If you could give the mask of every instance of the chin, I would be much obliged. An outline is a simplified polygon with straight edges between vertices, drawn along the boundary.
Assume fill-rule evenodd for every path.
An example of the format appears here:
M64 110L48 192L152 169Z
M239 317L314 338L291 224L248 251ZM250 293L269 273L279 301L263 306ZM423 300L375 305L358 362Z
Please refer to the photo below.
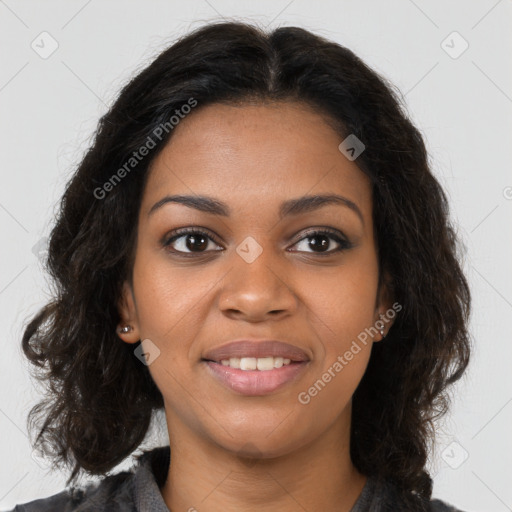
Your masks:
M236 431L226 425L226 431L222 430L221 438L213 438L214 442L220 446L225 450L234 454L242 459L246 458L253 459L268 459L280 457L288 454L306 444L310 439L310 435L306 432L299 431L295 428L291 431L276 423L271 426L264 427L256 422L244 429L239 424Z

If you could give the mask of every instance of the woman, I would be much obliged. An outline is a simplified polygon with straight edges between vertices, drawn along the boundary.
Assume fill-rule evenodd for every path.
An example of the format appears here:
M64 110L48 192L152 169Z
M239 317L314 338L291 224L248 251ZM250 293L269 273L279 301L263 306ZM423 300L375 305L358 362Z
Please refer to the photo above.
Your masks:
M29 413L30 424L39 431L35 443L59 467L70 466L69 488L51 497L17 506L15 510L290 511L430 511L457 510L432 497L432 480L425 467L435 432L434 421L448 410L447 388L462 376L469 362L470 344L467 328L471 294L460 266L445 195L430 169L422 136L407 117L392 87L347 49L300 28L282 27L268 34L240 22L204 26L175 43L129 83L100 123L94 142L67 187L49 245L48 268L56 283L57 295L26 327L23 351L48 382L48 396ZM156 409L164 410L170 445L142 452L133 471L107 474L140 446ZM81 474L103 475L102 481L84 488L72 486Z

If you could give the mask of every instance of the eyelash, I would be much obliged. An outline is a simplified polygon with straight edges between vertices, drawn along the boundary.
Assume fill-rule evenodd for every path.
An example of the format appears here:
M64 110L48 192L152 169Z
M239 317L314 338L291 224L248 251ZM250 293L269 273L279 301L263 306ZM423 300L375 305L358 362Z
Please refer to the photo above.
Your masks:
M220 245L212 234L200 228L182 228L170 233L170 237L166 236L162 242L162 246L174 254L184 258L194 257L206 254L209 251L191 252L185 252L168 249L175 241L189 234L197 234L202 235L216 243L218 245ZM294 245L306 239L316 237L314 236L326 235L339 244L339 248L323 253L308 252L308 254L312 254L316 256L325 257L331 256L336 253L349 249L353 246L350 242L339 235L338 232L328 228L314 230L305 233L303 237L298 240ZM302 251L293 251L297 253Z

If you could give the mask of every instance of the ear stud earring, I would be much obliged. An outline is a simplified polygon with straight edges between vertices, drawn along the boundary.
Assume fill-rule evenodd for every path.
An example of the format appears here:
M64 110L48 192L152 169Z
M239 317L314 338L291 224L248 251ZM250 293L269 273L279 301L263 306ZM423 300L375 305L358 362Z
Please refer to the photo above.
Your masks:
M128 325L124 325L126 326L122 326L119 330L120 333L125 334L131 332L133 330L132 326Z
M381 325L379 329L379 332L383 340L385 336L384 322L383 324L383 320L384 316L385 315L381 314L379 316L381 320L380 321Z

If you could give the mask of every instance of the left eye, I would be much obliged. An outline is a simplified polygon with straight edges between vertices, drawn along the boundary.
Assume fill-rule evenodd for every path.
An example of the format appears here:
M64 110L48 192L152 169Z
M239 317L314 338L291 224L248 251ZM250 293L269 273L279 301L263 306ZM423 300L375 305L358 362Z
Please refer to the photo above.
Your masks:
M311 248L313 253L320 255L329 255L350 248L351 244L346 240L336 234L329 231L315 231L309 233L294 245L300 245L301 243L307 248ZM337 248L328 250L333 240L338 246ZM306 250L301 251L302 252L310 252Z

